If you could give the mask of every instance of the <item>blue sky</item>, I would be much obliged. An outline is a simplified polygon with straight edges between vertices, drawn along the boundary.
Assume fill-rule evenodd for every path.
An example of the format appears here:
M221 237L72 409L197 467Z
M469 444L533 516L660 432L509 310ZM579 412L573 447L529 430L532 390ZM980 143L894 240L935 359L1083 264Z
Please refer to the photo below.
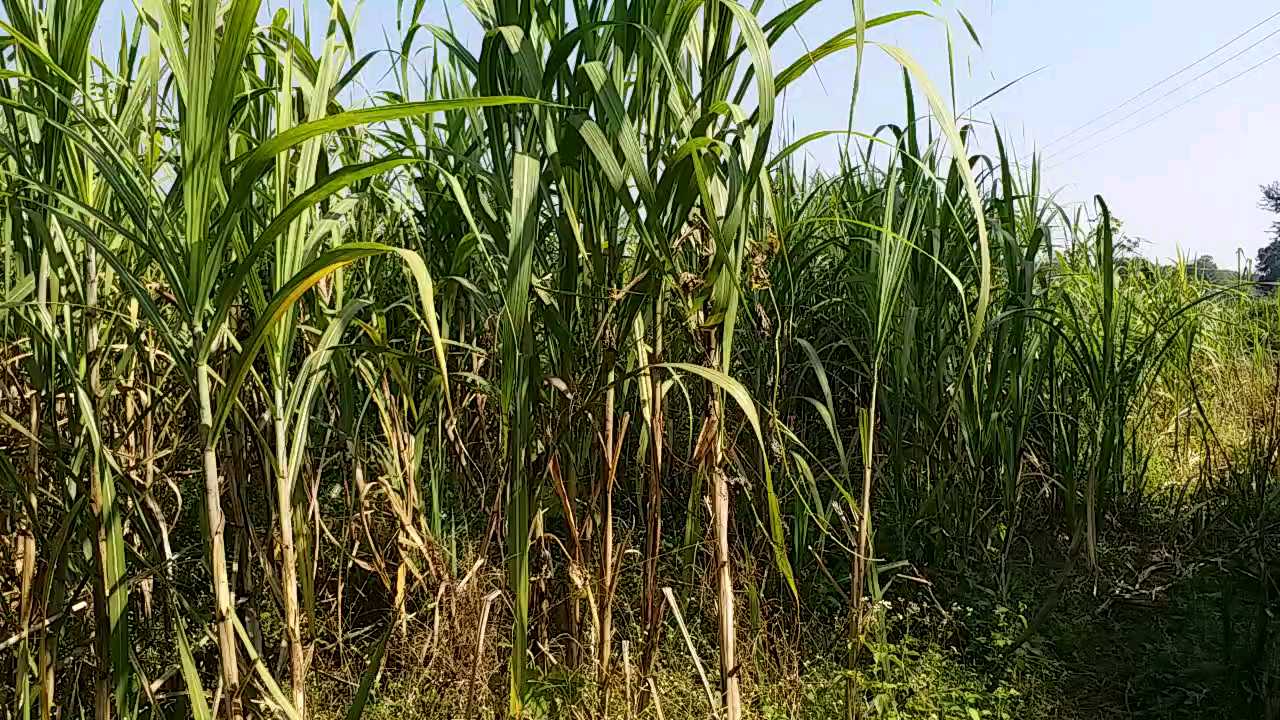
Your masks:
M1280 58L1137 130L1130 130L1208 88L1280 52L1280 21L1279 16L1206 62L1092 126L1056 144L1052 142L1221 45L1280 9L1273 0L1236 0L1210 5L1190 0L1079 0L1070 3L1035 0L867 0L869 16L918 7L940 19L916 18L874 30L871 38L903 47L924 65L936 84L945 89L947 76L946 29L949 25L955 45L958 104L962 108L1008 82L1038 68L1044 68L974 111L975 121L995 120L1023 158L1048 144L1044 182L1064 204L1081 203L1101 193L1130 234L1144 238L1143 254L1169 260L1180 247L1186 254L1212 254L1223 267L1235 267L1237 249L1251 259L1266 241L1272 218L1258 208L1259 185L1280 179ZM854 63L850 52L824 60L816 72L789 87L784 106L791 136L846 126ZM901 122L904 114L899 70L884 54L868 51L855 121L857 129L869 131L884 122ZM851 0L823 0L775 50L775 69L853 23ZM396 0L365 0L355 29L362 51L384 47L384 28L394 33ZM1104 132L1094 133L1258 41L1255 47L1199 81ZM466 37L479 38L458 0L428 0L427 21L443 23L444 1ZM812 162L830 167L835 157L835 141L811 146ZM979 48L968 37L956 11L970 18L983 45ZM318 29L327 14L323 0L311 0ZM107 0L108 12L120 13L132 0ZM763 14L770 17L787 4L768 0ZM302 0L266 0L268 6L300 6Z

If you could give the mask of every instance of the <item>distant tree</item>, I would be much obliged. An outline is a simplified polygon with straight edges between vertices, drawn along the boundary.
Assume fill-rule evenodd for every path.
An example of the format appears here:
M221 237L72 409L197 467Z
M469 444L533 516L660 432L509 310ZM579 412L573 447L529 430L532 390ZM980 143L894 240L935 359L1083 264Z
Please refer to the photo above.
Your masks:
M1201 255L1191 261L1181 263L1181 270L1199 280L1215 285L1223 286L1232 285L1241 280L1240 272L1235 269L1220 268L1213 257L1209 255Z
M1138 257L1140 246L1145 241L1141 238L1130 235L1125 229L1125 222L1112 214L1111 221L1111 230L1113 242L1113 254L1118 259L1130 259Z
M1259 250L1256 271L1257 281L1265 283L1275 283L1280 282L1280 237Z
M1117 266L1124 267L1136 261L1143 261L1140 251L1140 246L1146 242L1143 238L1131 235L1125 230L1125 224L1123 220L1112 214L1110 227L1113 245L1113 253ZM1097 243L1102 236L1101 218L1089 231L1089 245L1068 248L1068 252L1076 252L1093 253Z
M1115 227L1113 234L1114 251L1117 258L1126 258L1128 259L1140 257L1140 246L1146 242L1145 238L1130 235L1121 228L1122 223L1118 220L1112 222Z
M1258 254L1256 272L1258 281L1266 283L1280 283L1280 218L1272 224L1272 239L1270 243L1259 250ZM1259 207L1280 216L1280 182L1274 182L1261 188L1263 197Z
M1201 255L1195 261L1193 266L1195 274L1199 277L1204 278L1211 278L1215 277L1218 270L1218 267L1213 257L1209 255Z

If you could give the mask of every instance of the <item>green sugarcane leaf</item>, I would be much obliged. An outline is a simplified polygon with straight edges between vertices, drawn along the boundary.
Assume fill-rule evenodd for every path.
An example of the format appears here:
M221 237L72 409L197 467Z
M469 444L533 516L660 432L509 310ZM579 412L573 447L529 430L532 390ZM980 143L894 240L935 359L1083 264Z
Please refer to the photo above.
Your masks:
M534 99L515 96L487 96L393 104L345 111L295 126L263 142L252 151L236 158L232 163L239 168L238 180L229 195L227 203L228 211L233 216L242 210L258 179L278 155L311 139L349 128L422 116L434 113L540 103Z
M447 377L445 352L434 308L434 291L431 279L421 258L412 251L372 242L355 242L342 245L322 254L301 270L287 283L277 291L259 318L235 361L233 369L221 391L212 430L214 437L221 431L235 404L239 391L250 371L254 359L266 341L270 330L299 299L316 284L340 268L362 259L387 254L397 255L406 265L415 281L423 311L443 378Z
M241 289L256 269L256 262L274 241L288 231L293 221L309 210L341 190L356 183L418 161L412 158L392 158L342 168L330 174L291 201L258 236L224 282L213 304L214 314L204 343L198 350L198 359L207 359L212 351L213 345L218 339L218 331L225 322ZM216 276L216 267L208 276L211 283ZM228 221L225 234L229 234L231 226Z
M175 604L171 604L171 614L175 623L174 631L178 651L181 674L187 690L188 706L194 720L211 720L211 713L207 701L207 696L202 684L187 637L185 623L177 609Z
M388 622L386 628L370 656L351 704L348 709L345 720L359 720L362 716L369 699L371 691L381 672L382 662L389 639L395 626L395 622Z
M922 67L906 52L895 46L876 44L910 73L925 93L935 118L948 142L976 223L979 258L979 285L977 303L974 310L969 339L966 346L966 356L971 356L983 331L991 293L991 263L984 203L973 173L967 161L967 151L962 137L945 101L932 84Z
M739 382L720 370L690 363L661 363L652 366L690 373L700 377L723 390L732 398L742 411L753 431L759 445L765 477L767 501L769 506L770 527L776 563L793 594L800 597L787 554L779 501L773 486L767 450L755 404L745 387Z
M261 683L266 689L268 694L275 705L289 720L302 720L301 716L288 699L278 683L272 676L269 670L258 654L254 644L236 613L232 612L231 617L237 635L241 642L242 647Z

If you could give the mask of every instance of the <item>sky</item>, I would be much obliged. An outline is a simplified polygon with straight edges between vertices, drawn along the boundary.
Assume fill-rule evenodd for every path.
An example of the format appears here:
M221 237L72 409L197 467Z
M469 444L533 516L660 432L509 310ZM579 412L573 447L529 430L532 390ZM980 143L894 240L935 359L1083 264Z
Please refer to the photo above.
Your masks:
M909 19L871 30L870 39L901 47L918 60L941 91L948 86L947 30L953 40L957 104L962 109L1008 83L1037 70L970 113L975 123L995 122L1024 162L1035 150L1044 156L1043 184L1063 204L1074 208L1100 194L1149 257L1168 261L1180 252L1187 256L1212 255L1221 267L1236 267L1239 250L1249 260L1266 241L1273 217L1259 209L1260 185L1280 179L1280 43L1280 9L1273 0L1227 0L1208 7L1196 0L939 0L866 0L869 17L909 9L927 10L934 17ZM795 138L818 130L846 128L855 56L849 51L825 59L814 72L789 87L782 103L786 133ZM905 120L900 69L883 52L868 48L854 120L855 129L870 132L880 124ZM853 23L852 0L822 0L774 50L774 72ZM384 33L395 35L396 0L365 0L354 28L361 51L385 47ZM425 21L443 25L446 7L470 47L478 47L479 32L458 0L428 0ZM1223 45L1264 20L1268 21L1209 59L1083 129L1083 125ZM838 141L832 138L808 147L810 165L834 168ZM323 0L310 0L317 28L328 14ZM133 0L106 0L105 10L119 15ZM767 0L762 15L769 18L787 5L779 0ZM299 7L304 0L264 0L269 7ZM960 18L960 12L970 21L982 45L974 44ZM980 150L995 151L989 139Z
M972 112L975 121L995 121L1025 160L1034 149L1045 154L1044 182L1064 204L1086 202L1100 194L1131 235L1144 239L1143 253L1165 261L1178 254L1214 256L1221 267L1236 267L1238 249L1250 260L1266 241L1273 217L1259 209L1260 185L1280 178L1280 57L1175 110L1179 104L1280 52L1280 7L1272 0L1229 0L1211 5L1187 0L1078 0L1069 3L1038 0L977 0L944 4L941 15L948 20L956 43L958 104L962 109L1011 81L1042 68ZM851 57L819 67L824 83L809 94L791 99L790 108L798 128L846 124L847 79L854 71ZM898 69L881 54L867 63L854 124L865 129L903 116ZM917 56L940 86L948 78L944 22L913 20L887 27L883 39ZM1068 134L1273 15L1269 22L1205 62L1072 136ZM825 4L801 34L815 33L853 16L838 2ZM968 37L957 11L969 18L982 44L979 49ZM867 11L877 15L904 7L901 2L878 2ZM1260 40L1260 44L1197 81L1190 81ZM1186 88L1161 101L1161 96L1186 84Z

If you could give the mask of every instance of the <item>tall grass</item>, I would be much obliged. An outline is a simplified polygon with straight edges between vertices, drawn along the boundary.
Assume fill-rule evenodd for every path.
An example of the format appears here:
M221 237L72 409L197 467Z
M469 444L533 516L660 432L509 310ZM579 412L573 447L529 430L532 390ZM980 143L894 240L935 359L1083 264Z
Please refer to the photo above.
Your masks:
M378 59L352 45L356 6L334 1L322 34L284 10L267 19L260 0L149 0L121 27L118 59L91 56L91 38L116 29L93 0L6 0L0 83L3 226L3 524L14 570L4 569L3 700L19 717L308 717L334 705L316 671L347 678L346 717L359 717L385 673L423 668L445 712L540 715L554 677L590 678L580 698L598 717L661 713L660 672L700 652L684 621L711 637L719 681L708 710L731 720L758 715L751 692L796 633L776 622L833 583L844 599L847 713L864 713L867 693L855 682L886 585L903 564L1004 568L1019 535L1045 523L1098 551L1109 511L1145 494L1151 457L1196 422L1206 443L1213 423L1196 378L1203 367L1269 368L1275 305L1116 253L1112 219L1100 200L1095 218L1069 216L1045 193L1036 162L1024 173L997 133L991 156L909 53L875 40L885 25L945 21L914 10L855 20L782 69L773 49L818 2L807 0L773 15L729 1L469 2L483 38L471 47L451 28L422 23L425 2L403 3L384 88L352 108L343 105ZM799 158L824 132L779 147L779 96L829 54L883 52L902 68L908 122L851 137L834 172L809 172ZM669 605L686 642L664 642ZM1227 318L1252 316L1246 333Z

